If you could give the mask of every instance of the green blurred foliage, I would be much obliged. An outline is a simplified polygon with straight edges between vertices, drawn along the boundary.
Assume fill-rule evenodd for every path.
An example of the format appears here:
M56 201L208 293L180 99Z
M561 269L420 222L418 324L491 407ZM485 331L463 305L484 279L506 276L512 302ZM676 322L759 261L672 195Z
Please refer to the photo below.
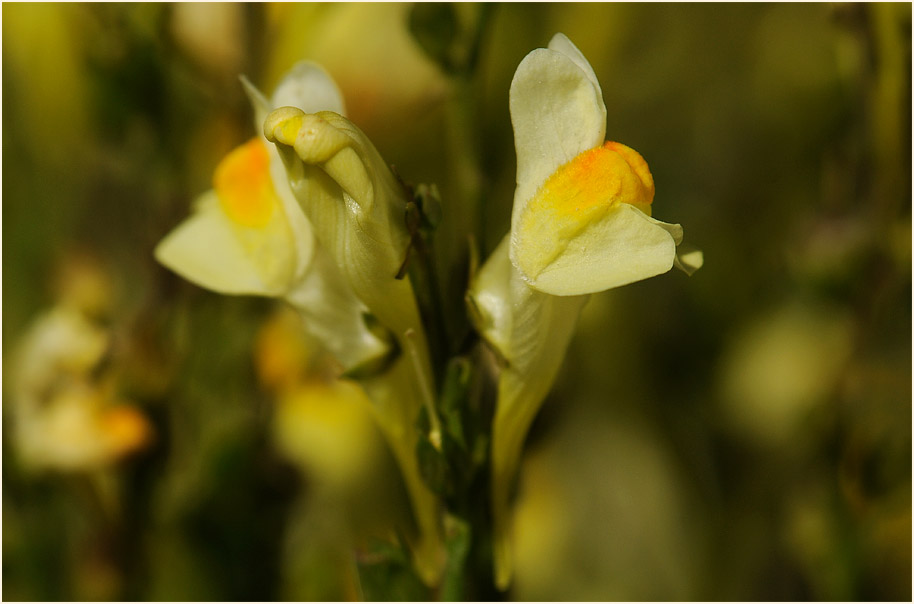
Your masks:
M562 30L589 58L601 82L608 111L607 135L640 151L656 179L656 217L684 225L687 242L704 249L706 264L693 278L671 274L595 296L587 308L559 381L531 432L518 492L518 570L512 598L536 600L745 599L910 600L911 590L911 5L739 4L647 4L510 4L490 6L474 72L443 71L427 54L452 57L440 36L464 41L475 7L413 17L422 45L410 36L410 6L388 5L3 5L3 366L32 319L56 301L55 277L66 258L85 252L97 257L115 284L108 322L118 342L111 354L123 395L139 403L157 430L154 445L102 475L29 474L20 465L3 423L3 587L7 600L135 600L353 599L371 594L358 586L348 518L327 512L337 503L317 497L309 476L280 455L269 434L274 402L255 376L252 352L257 331L274 306L267 300L220 297L183 281L152 261L152 247L185 215L222 155L254 134L251 115L236 77L242 71L267 90L299 58L317 58L340 83L352 117L408 182L438 184L444 214L435 241L446 288L461 283L455 264L472 224L484 225L479 244L487 254L507 230L514 183L513 145L507 99L512 73L523 56ZM400 503L403 493L389 468L358 495L374 502L386 485ZM453 309L463 305L460 291L452 289Z

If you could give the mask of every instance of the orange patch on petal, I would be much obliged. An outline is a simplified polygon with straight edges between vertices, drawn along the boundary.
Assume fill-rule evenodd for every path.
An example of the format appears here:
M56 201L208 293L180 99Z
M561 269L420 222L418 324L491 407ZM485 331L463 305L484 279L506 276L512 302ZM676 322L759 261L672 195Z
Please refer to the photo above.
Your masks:
M590 226L599 225L609 213L619 209L621 204L630 204L649 216L654 195L654 184L648 166L639 153L620 143L608 142L600 146L583 152L559 168L547 178L524 208L514 236L517 249L512 258L527 277L535 278L566 249L568 244Z
M230 152L217 166L214 176L214 188L224 211L229 218L241 226L256 228L266 226L279 203L273 186L269 169L269 156L265 144L257 137Z
M608 209L622 203L630 203L649 215L654 193L654 183L648 167L641 155L627 146L614 142L607 142L602 146L583 152L554 172L545 182L535 198L545 201L561 214L572 215L580 213L587 214L600 209Z

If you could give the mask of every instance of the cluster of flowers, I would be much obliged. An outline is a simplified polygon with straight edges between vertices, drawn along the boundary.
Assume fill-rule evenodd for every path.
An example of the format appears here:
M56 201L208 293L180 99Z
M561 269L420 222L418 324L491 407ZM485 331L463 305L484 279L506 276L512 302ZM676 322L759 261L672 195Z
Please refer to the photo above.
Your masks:
M429 412L435 443L434 378L424 329L410 278L401 272L412 239L405 218L409 194L365 135L345 117L343 98L331 78L315 63L301 62L280 83L269 100L244 79L259 134L230 153L216 168L213 189L200 197L191 216L164 239L156 250L156 259L189 280L219 293L273 296L285 300L301 313L306 329L363 388L404 477L420 531L411 546L417 571L431 585L439 579L443 562L439 501L422 481L415 452L419 436L416 419L424 405ZM655 185L646 163L637 152L619 143L605 142L606 113L600 86L588 61L564 35L557 34L546 49L533 50L519 65L511 85L510 106L517 156L517 182L510 231L475 276L467 297L476 329L504 362L500 372L491 450L496 582L506 588L511 576L509 489L530 424L553 382L587 295L667 272L675 265L689 272L701 266L701 253L678 254L682 228L650 217Z

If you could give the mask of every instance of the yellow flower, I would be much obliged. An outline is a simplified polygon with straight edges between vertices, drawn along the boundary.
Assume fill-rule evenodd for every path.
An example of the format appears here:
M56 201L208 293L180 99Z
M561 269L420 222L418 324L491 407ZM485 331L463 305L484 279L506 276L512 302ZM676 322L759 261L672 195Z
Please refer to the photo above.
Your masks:
M80 471L98 469L146 446L152 438L152 429L147 419L132 405L112 400L106 390L93 386L80 384L61 391L42 403L43 409L36 413L27 412L19 415L16 434L16 441L24 463L29 467L67 471Z
M152 426L137 408L117 399L109 385L100 381L95 374L110 344L110 334L86 318L78 309L61 305L39 317L18 345L12 370L11 413L14 426L14 441L24 466L38 470L85 471L100 469L147 445L152 437Z
M506 362L499 378L497 407L493 428L492 462L496 584L506 589L512 576L509 527L509 492L519 464L524 438L558 371L581 309L591 294L664 273L675 265L689 272L701 265L701 252L677 257L677 247L682 239L682 227L650 218L655 186L647 164L639 153L620 143L605 142L606 112L598 80L586 59L564 34L556 34L547 48L531 51L519 65L510 88L510 105L517 157L517 181L510 231L477 275L470 291L471 310L478 329Z
M285 296L302 282L311 265L315 251L312 230L285 181L282 165L271 146L259 135L226 155L215 171L212 189L198 198L192 215L160 242L155 251L156 258L166 266L199 285L220 293ZM278 102L342 110L342 101L331 79L316 65L304 61L295 67L278 86L270 102L244 80L255 111L255 120L260 123L268 110Z
M295 107L283 107L271 113L265 122L264 132L268 140L276 144L286 164L292 189L314 228L315 235L333 259L358 297L384 326L400 337L408 330L423 333L409 277L397 278L411 240L404 219L407 201L406 191L365 135L345 117L330 111L309 114Z
M344 380L325 381L318 378L304 381L280 396L272 429L277 445L284 455L302 466L321 486L342 491L353 490L360 481L365 481L365 473L378 454L379 441L377 430L372 422L370 402L361 388L355 383Z
M332 261L316 242L310 225L291 190L278 151L261 136L257 136L229 153L215 169L212 188L197 199L193 214L160 242L155 251L156 258L163 264L194 283L220 293L259 295L283 298L297 309L305 320L305 328L348 370L373 362L389 354L389 345L364 322L365 307L355 296ZM294 105L312 110L325 109L343 111L343 101L335 84L318 65L302 61L294 67L280 83L269 101L246 80L242 80L253 106L258 132L270 108L282 105Z
M681 226L663 223L650 217L655 185L645 160L635 151L619 143L604 142L606 118L601 89L590 64L566 36L557 33L547 49L536 49L527 55L517 69L510 89L510 105L517 157L517 180L512 217L510 258L530 286L545 293L563 296L598 292L667 272L676 261L676 247L683 239Z
M402 352L385 371L359 380L373 404L374 413L400 465L415 511L420 530L419 540L413 544L415 564L425 583L436 584L443 566L442 539L437 500L421 480L415 452L419 436L415 423L422 405L433 406L434 383L424 330L409 276L398 277L411 240L405 221L407 193L368 138L346 118L329 110L311 114L294 107L283 107L273 111L264 122L264 135L275 144L284 161L291 188L314 229L319 244L340 272L345 283L386 332L392 334Z
M338 89L324 71L313 63L301 62L284 78L269 101L246 80L242 81L254 106L258 128L263 127L267 140L259 136L230 153L216 169L213 189L202 196L193 215L164 239L156 250L156 259L192 281L221 293L263 295L283 298L302 314L305 329L339 361L343 369L357 378L372 401L374 413L400 465L411 496L421 532L414 547L418 570L426 581L434 584L441 572L441 537L436 500L421 480L415 456L417 415L433 386L424 333L409 279L396 279L410 240L404 224L405 192L366 137L341 115L343 107ZM307 140L293 149L283 142L298 137Z

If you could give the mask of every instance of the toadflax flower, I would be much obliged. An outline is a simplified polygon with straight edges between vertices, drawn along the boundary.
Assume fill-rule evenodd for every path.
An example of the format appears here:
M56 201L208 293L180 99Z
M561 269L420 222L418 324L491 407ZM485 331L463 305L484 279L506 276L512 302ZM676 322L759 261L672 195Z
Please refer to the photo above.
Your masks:
M329 253L358 297L382 324L400 337L409 330L424 334L409 277L398 278L411 240L405 221L407 199L405 189L393 174L374 146L358 128L343 116L331 111L308 113L294 107L284 107L270 113L264 125L264 132L268 140L275 143L286 164L292 189L312 224L319 242Z
M389 344L364 322L365 307L354 295L325 251L316 243L311 226L290 190L283 165L274 147L261 136L256 136L229 153L215 169L212 188L196 200L193 213L160 242L154 253L158 261L194 283L220 293L260 295L284 298L305 317L305 326L337 359L346 370L377 361L389 352ZM282 105L343 111L343 101L335 84L319 66L309 62L300 62L283 78L269 101L246 80L242 81L253 105L258 131L271 107Z
M382 373L359 380L375 405L376 414L398 460L415 506L422 536L420 542L414 545L417 568L428 584L437 581L443 560L440 548L441 535L434 499L419 475L415 452L419 436L415 423L421 407L425 405L434 421L433 397L434 383L425 335L410 278L401 274L411 240L405 220L408 199L404 188L366 136L346 118L330 110L311 114L294 107L283 107L273 111L264 122L264 135L280 151L294 195L314 228L315 238L341 272L345 281L385 333L391 334L402 354Z
M344 371L356 379L372 401L372 410L398 461L417 517L420 533L413 546L417 569L428 584L436 582L441 571L442 549L436 499L422 482L414 452L418 435L414 425L420 406L430 398L433 387L424 334L409 279L396 279L410 240L404 224L405 193L370 142L344 117L341 95L328 75L314 63L300 62L280 83L270 101L243 79L255 110L255 119L270 141L259 135L229 154L216 169L213 189L199 198L194 214L159 243L155 258L189 280L220 293L261 295L283 298L303 315L305 329L339 361ZM310 146L300 146L306 160L296 156L291 147L281 144L286 133L294 139L303 120L299 116L312 116L321 127L311 131ZM279 116L286 116L278 141L273 127Z
M477 328L506 362L499 376L497 405L493 428L492 461L496 583L506 589L511 577L509 495L528 428L554 380L587 295L665 273L675 265L690 273L701 265L701 252L677 255L683 228L651 218L654 184L647 164L639 153L620 143L605 142L606 114L601 88L588 61L565 35L556 33L547 48L534 50L522 60L512 81L509 98L517 158L517 180L510 231L474 279L469 298Z

